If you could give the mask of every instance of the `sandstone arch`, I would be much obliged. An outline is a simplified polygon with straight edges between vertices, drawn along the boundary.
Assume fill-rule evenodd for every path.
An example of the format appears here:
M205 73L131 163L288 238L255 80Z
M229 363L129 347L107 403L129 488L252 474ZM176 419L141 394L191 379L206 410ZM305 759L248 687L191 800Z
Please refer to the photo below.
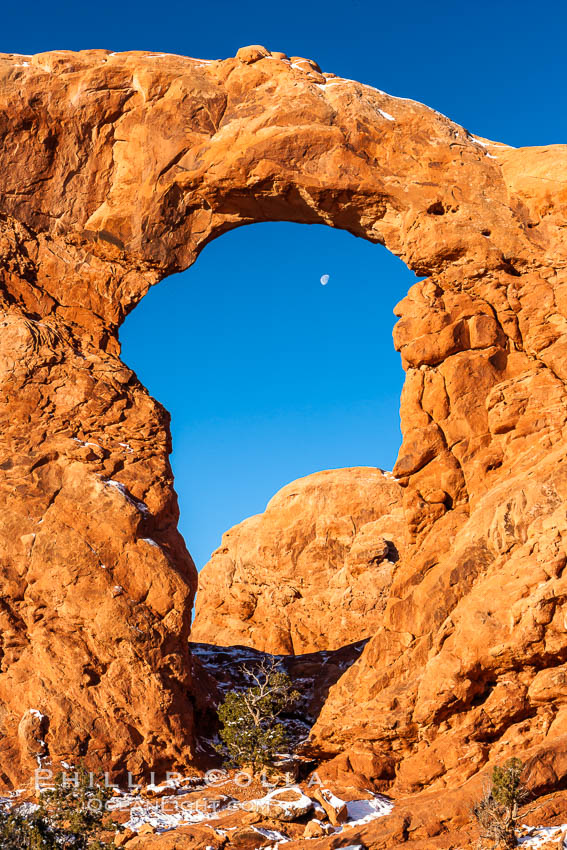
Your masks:
M267 219L329 224L384 244L427 280L414 286L402 304L395 339L408 374L402 400L403 443L397 465L412 549L398 569L382 628L359 661L333 690L315 731L314 744L330 756L356 743L372 761L372 771L410 789L462 780L496 755L515 747L551 753L566 731L560 670L566 658L562 616L565 518L562 432L565 422L566 147L516 150L477 138L428 107L322 73L312 63L252 54L217 62L141 53L118 54L101 50L0 57L0 174L2 339L1 358L3 595L0 742L5 782L25 776L43 753L17 737L21 716L30 707L48 716L47 746L51 757L102 760L123 771L187 763L193 756L192 706L199 691L185 647L195 570L176 528L177 507L168 460L168 416L118 358L117 326L153 283L191 264L207 241L238 225ZM356 692L357 715L347 712Z

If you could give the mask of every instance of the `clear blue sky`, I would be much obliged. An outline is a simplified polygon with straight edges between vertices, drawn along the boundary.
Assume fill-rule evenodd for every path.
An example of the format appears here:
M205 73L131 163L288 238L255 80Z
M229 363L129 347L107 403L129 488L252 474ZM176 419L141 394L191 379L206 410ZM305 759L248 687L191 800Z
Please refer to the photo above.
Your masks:
M192 268L154 288L128 319L122 331L123 357L150 390L172 412L173 462L181 509L181 529L198 566L205 562L226 528L263 508L275 491L287 482L318 469L363 464L392 468L399 444L398 405L403 375L391 341L392 308L410 286L414 276L385 250L331 229L287 224L266 224L235 230L209 245ZM473 132L517 146L567 142L567 117L565 103L567 5L562 2L406 2L252 2L107 2L33 2L25 4L8 3L3 9L0 51L30 53L51 49L105 47L113 50L144 49L209 58L232 56L241 45L254 43L317 60L324 70L369 83L396 95L414 98L440 110ZM318 283L323 272L332 276L326 288Z

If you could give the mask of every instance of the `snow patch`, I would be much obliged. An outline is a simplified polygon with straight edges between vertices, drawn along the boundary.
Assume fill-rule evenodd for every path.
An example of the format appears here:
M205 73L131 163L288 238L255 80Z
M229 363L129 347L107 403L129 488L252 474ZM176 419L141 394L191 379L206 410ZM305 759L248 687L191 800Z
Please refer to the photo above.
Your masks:
M511 146L500 142L484 141L469 133L467 136L469 140L485 148L493 147L497 148L512 149L516 149Z
M287 836L275 830L253 826L252 827L253 830L262 836L270 840L278 842L287 843L289 840Z
M379 94L395 100L404 101L410 103L414 103L423 107L454 124L454 122L445 115L437 110L411 98L406 98L393 95L368 84L365 84L349 78L333 78L333 84L344 83L355 83L366 89L377 92Z
M347 826L362 825L381 817L388 815L392 812L394 805L391 801L384 797L377 795L370 799L352 801L347 803L348 818Z
M277 788L267 794L262 798L251 800L245 804L246 811L261 811L265 808L269 811L272 805L277 808L291 820L297 815L312 808L314 802L296 784L282 788ZM295 793L298 796L292 800L281 799L282 794L291 792Z
M29 708L28 711L31 715L39 719L40 721L44 719L45 715L41 712L38 710L33 708Z
M112 479L102 479L104 484L118 490L124 497L132 505L143 514L150 514L149 510L144 502L135 499L127 490L125 486L121 483Z
M182 826L218 820L219 816L217 811L207 806L207 800L198 800L192 802L188 799L180 800L179 795L186 794L201 787L195 783L196 777L183 777L179 779L166 780L158 786L151 785L147 786L147 790L168 787L172 789L173 795L164 796L154 802L147 801L128 793L123 793L123 796L113 799L109 804L109 808L113 810L128 810L129 820L123 825L137 832L143 824L150 824L159 832L165 832ZM191 787L183 786L183 783L190 783ZM206 804L203 809L199 808L202 803Z
M94 447L98 448L102 450L102 448L100 445L93 442L86 442L79 439L79 438L74 437L71 439L79 444L84 447Z
M157 832L165 832L185 824L195 824L218 819L218 814L211 812L205 812L196 809L193 804L184 808L177 800L172 800L171 811L167 811L164 803L171 798L162 798L159 804L142 804L134 805L130 810L130 818L125 824L126 828L138 831L143 824L147 823L153 826Z
M321 792L326 801L335 809L340 809L345 805L345 801L339 798L335 795L328 789L322 789Z
M339 82L328 82L326 83L316 83L315 85L321 89L326 90L334 86L342 84Z
M563 840L561 845L558 844L558 848L561 846L567 849L567 824L554 827L523 827L530 832L527 834L518 838L518 845L524 848L538 848L550 841L558 841L562 838Z

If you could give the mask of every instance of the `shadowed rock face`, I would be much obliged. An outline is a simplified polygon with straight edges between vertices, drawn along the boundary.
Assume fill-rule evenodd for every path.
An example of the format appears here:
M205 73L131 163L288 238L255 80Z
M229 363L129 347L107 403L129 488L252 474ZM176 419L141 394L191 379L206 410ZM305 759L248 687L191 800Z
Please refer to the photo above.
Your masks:
M408 374L401 401L403 442L394 472L401 486L407 545L397 564L381 624L360 658L332 689L311 737L320 753L365 749L375 778L393 777L401 790L455 785L492 760L517 751L534 755L541 784L563 781L567 768L559 756L567 731L565 700L565 469L567 282L567 147L514 150L476 137L422 104L389 96L370 87L320 73L315 64L249 53L217 63L137 52L114 55L98 50L0 57L0 287L2 335L0 339L1 601L0 750L4 781L19 781L43 758L91 761L132 772L185 764L193 757L192 699L199 691L186 646L196 571L176 529L177 507L169 461L168 417L119 359L118 325L154 282L191 264L207 241L240 224L271 220L326 223L387 246L422 277L399 306L395 342ZM29 721L28 708L45 715L39 724Z
M189 643L195 665L200 667L202 676L209 677L213 701L217 707L228 691L236 690L241 691L250 687L252 683L248 671L258 671L264 665L277 664L280 671L284 672L292 679L294 687L299 693L299 697L289 713L282 717L288 737L296 747L305 740L326 699L329 690L360 655L367 641L363 640L334 650L293 655L277 655L238 645L223 646L218 644ZM206 713L200 720L203 726L199 728L199 742L214 757L214 764L218 763L218 755L211 745L220 741L212 741L218 730L218 719L215 713ZM315 763L310 763L311 770Z

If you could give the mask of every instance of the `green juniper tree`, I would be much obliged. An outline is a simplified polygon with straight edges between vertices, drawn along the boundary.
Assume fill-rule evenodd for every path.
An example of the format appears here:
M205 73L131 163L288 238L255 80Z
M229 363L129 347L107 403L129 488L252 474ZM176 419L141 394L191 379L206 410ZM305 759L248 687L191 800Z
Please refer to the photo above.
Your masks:
M493 770L491 784L486 790L482 799L473 806L473 813L479 825L481 833L481 841L485 843L490 842L490 848L517 848L516 828L519 816L519 809L526 801L529 794L522 782L521 778L524 766L521 760L517 758L511 758L501 767L496 765Z
M249 767L254 774L261 768L273 765L278 754L285 749L289 750L290 744L284 724L280 720L281 715L292 708L300 695L293 687L291 678L279 669L278 663L274 660L262 662L255 671L243 665L242 670L250 684L244 691L230 691L219 708L218 714L221 725L220 736L223 743L218 749L237 767Z

